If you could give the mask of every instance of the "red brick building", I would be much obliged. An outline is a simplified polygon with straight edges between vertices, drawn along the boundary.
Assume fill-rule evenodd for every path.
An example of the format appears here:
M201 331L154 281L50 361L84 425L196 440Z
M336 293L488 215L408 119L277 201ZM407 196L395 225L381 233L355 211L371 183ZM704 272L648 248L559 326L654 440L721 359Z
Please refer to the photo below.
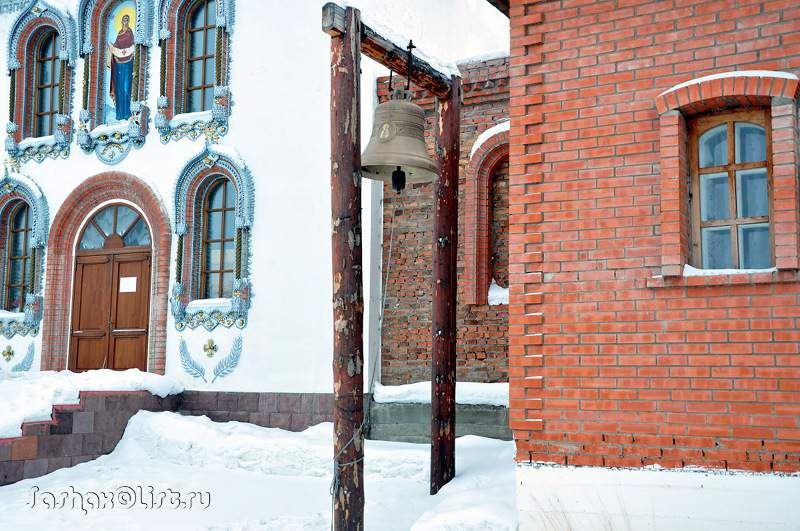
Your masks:
M488 292L492 279L500 289L508 289L508 136L507 132L508 118L508 57L487 57L460 65L463 76L464 98L461 120L461 140L459 222L457 378L461 381L495 382L508 381L507 334L508 328L508 301L493 300L489 305ZM381 340L381 382L388 385L430 380L430 359L432 243L434 194L432 184L414 184L398 195L387 185L384 191L383 268L386 284ZM429 121L434 119L434 98L419 91L414 101L424 107ZM377 82L380 100L388 99L388 79Z
M794 1L686 1L640 0L524 1L511 2L509 227L510 239L509 373L511 386L511 422L520 462L543 461L567 464L638 467L650 464L772 471L800 471L800 227L798 193L798 78L800 71L800 6Z

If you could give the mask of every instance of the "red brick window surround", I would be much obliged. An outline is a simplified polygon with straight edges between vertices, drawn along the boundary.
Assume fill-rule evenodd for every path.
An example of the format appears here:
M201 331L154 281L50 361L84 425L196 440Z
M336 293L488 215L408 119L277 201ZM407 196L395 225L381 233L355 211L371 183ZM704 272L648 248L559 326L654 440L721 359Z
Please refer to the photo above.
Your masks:
M54 218L48 240L48 245L41 370L62 370L66 368L69 348L71 299L73 280L75 245L83 223L96 207L109 201L126 200L139 207L149 222L153 237L152 248L152 277L153 287L150 298L150 325L148 341L148 371L164 374L165 365L166 331L169 284L169 267L171 243L171 228L168 214L159 198L145 182L128 173L112 171L99 174L86 179L67 197Z
M503 122L485 132L487 136L482 135L477 139L466 170L464 217L464 269L463 273L464 297L464 304L478 305L487 303L488 290L493 277L492 242L492 187L494 174L502 164L508 161L509 153L508 122Z
M663 277L681 277L686 264L700 265L692 257L692 216L690 212L691 174L692 158L690 152L689 125L700 116L716 113L738 112L748 109L762 109L766 114L767 152L771 154L772 174L771 218L774 242L774 265L779 270L795 270L800 268L800 209L798 165L798 143L800 139L798 128L798 77L790 73L767 71L737 71L706 76L675 85L657 96L656 105L660 115L660 129L661 273Z

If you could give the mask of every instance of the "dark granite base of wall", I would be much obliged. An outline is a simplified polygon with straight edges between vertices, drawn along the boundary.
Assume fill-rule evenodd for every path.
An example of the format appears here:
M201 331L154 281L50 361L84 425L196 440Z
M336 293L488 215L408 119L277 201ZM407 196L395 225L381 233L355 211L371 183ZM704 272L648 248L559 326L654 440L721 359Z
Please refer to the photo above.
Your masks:
M205 415L217 422L234 421L249 422L260 426L279 428L294 431L301 431L313 425L323 422L333 421L333 395L320 393L275 393L241 392L186 391L180 395L178 406L179 413L190 415Z
M0 439L0 485L5 485L29 478L39 477L55 470L75 465L109 453L116 447L130 418L139 410L160 411L176 411L179 400L177 396L170 396L162 399L145 391L122 391L118 392L79 392L80 402L75 405L54 405L51 420L36 422L25 422L22 426L22 437Z

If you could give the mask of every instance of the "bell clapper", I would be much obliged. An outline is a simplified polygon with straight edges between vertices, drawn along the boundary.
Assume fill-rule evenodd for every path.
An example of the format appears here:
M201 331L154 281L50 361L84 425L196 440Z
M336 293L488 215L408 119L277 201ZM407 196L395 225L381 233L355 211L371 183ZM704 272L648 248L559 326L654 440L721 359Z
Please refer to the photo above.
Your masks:
M405 187L406 183L406 175L401 166L397 166L395 170L392 173L392 187L399 195Z

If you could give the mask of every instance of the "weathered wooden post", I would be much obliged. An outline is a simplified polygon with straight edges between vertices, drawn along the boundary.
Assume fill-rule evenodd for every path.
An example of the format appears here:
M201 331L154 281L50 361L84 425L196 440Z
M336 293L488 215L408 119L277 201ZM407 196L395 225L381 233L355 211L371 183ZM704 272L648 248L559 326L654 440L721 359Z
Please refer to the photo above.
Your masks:
M455 476L455 435L456 337L457 263L458 227L458 204L460 135L461 78L453 75L449 96L437 98L437 114L434 126L436 150L440 165L440 177L435 186L434 240L433 245L432 348L432 421L430 494L434 494Z
M363 530L364 493L363 470L363 303L362 280L361 202L360 91L360 12L348 7L345 12L343 33L331 37L331 188L334 342L333 348L335 456L334 460L333 507L333 530Z

